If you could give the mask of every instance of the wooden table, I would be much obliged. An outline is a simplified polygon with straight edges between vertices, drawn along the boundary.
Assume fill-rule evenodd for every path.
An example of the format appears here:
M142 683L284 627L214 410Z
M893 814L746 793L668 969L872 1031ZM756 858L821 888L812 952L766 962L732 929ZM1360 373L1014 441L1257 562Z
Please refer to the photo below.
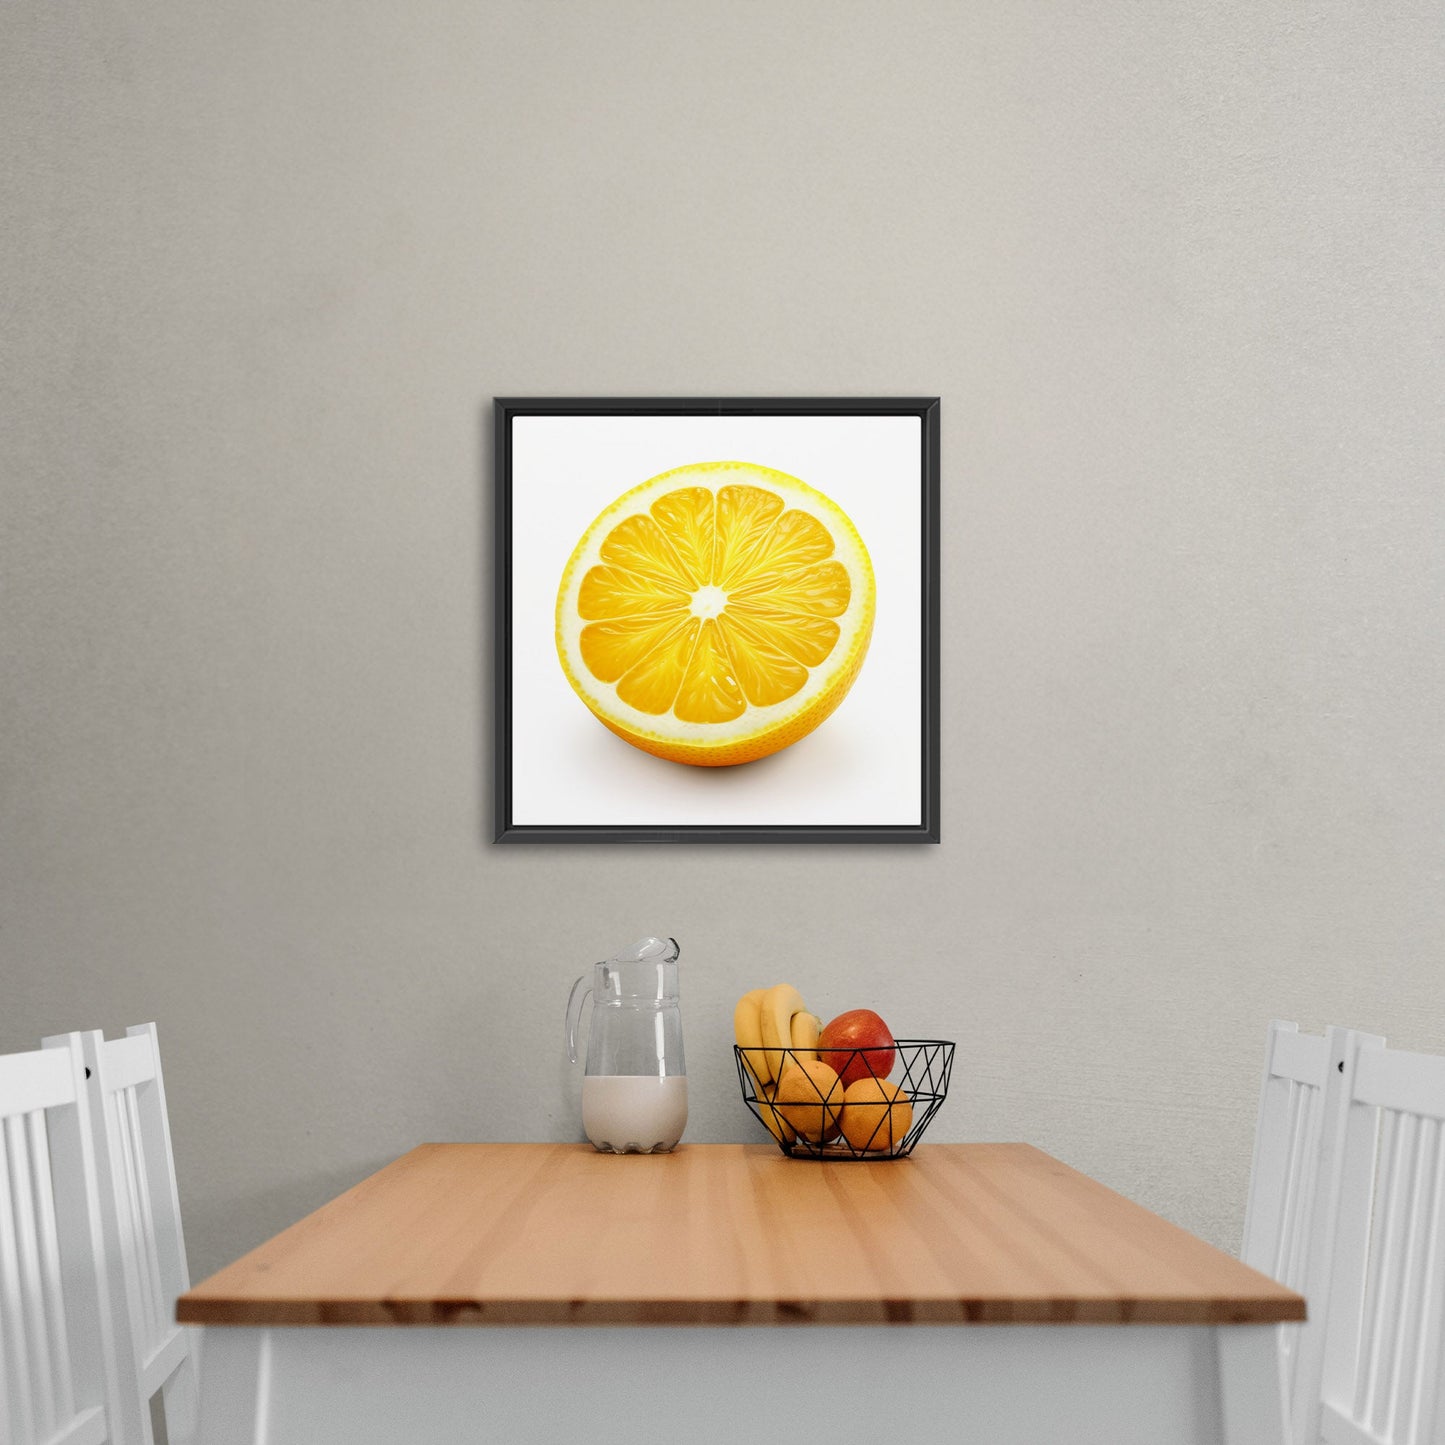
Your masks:
M1282 1445L1277 1326L1304 1318L1302 1298L1034 1148L1020 1144L922 1145L906 1161L791 1161L770 1145L691 1145L664 1156L602 1156L586 1145L422 1145L180 1298L178 1319L204 1326L202 1438L206 1445L353 1445L367 1441L677 1441L734 1445L755 1435L796 1440L1062 1442L1072 1445Z

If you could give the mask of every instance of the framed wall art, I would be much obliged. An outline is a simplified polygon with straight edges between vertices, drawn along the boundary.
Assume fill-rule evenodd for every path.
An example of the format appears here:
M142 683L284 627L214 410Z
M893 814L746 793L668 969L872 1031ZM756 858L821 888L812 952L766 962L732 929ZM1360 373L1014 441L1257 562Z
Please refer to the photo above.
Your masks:
M504 842L936 842L939 838L939 399L622 399L503 398L495 400L495 837Z

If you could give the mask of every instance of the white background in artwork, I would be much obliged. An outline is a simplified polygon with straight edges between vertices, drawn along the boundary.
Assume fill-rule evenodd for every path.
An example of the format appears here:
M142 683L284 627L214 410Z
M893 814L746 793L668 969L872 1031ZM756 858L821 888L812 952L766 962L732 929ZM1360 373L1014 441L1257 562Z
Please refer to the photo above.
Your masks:
M521 416L513 420L512 821L514 825L910 825L921 821L921 422L917 417L739 416ZM565 563L592 520L622 493L666 470L691 462L744 460L792 474L833 498L853 520L869 551L877 581L877 615L868 656L845 702L814 733L776 755L738 768L703 768L674 764L643 753L608 732L573 692L560 667L554 641L557 590Z

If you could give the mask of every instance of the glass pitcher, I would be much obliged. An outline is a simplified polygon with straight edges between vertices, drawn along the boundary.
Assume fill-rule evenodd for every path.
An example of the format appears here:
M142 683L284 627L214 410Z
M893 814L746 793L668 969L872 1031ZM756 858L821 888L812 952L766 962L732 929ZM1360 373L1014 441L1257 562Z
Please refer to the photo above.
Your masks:
M577 1031L584 1000L591 993L593 1006L582 1091L583 1128L588 1138L601 1153L668 1152L679 1142L687 1121L687 1088L678 992L677 960L681 951L675 940L649 937L593 967L590 984L585 973L572 987L565 1015L569 1061L577 1063Z

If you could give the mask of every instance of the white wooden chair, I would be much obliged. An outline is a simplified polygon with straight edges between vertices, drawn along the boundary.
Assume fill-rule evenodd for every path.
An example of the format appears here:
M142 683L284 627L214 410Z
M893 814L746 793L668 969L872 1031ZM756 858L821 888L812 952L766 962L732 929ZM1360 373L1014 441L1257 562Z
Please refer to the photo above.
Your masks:
M1325 1102L1328 1115L1338 1099L1338 1128L1325 1130L1316 1211L1321 1222L1309 1271L1326 1283L1310 1297L1320 1319L1302 1356L1295 1416L1297 1440L1315 1445L1442 1445L1445 1435L1445 1201L1445 1058L1384 1048L1377 1040L1352 1040L1333 1059Z
M126 1440L117 1430L119 1389L105 1253L83 1059L77 1035L46 1049L0 1056L0 1440L9 1445L89 1445Z
M91 1123L104 1223L121 1387L122 1437L139 1445L154 1445L149 1402L159 1389L163 1397L167 1438L171 1445L192 1445L198 1429L197 1331L175 1324L175 1300L190 1287L159 1050L154 1023L130 1027L124 1038L107 1041L98 1030L80 1035L85 1062L90 1071Z
M1300 1033L1296 1023L1276 1021L1269 1024L1241 1253L1243 1262L1303 1293L1304 1247L1309 1235L1309 1213L1313 1200L1313 1176L1318 1158L1327 1058L1326 1037Z
M1279 1328L1281 1408L1287 1421L1296 1415L1302 1396L1317 1388L1317 1383L1305 1384L1304 1374L1315 1375L1321 1330L1319 1318L1328 1287L1330 1221L1319 1217L1321 1152L1343 1126L1344 1100L1339 1086L1329 1087L1360 1045L1383 1046L1382 1038L1332 1026L1324 1035L1301 1034L1296 1023L1276 1021L1269 1025L1241 1259L1306 1296L1311 1317L1304 1326L1288 1325Z

